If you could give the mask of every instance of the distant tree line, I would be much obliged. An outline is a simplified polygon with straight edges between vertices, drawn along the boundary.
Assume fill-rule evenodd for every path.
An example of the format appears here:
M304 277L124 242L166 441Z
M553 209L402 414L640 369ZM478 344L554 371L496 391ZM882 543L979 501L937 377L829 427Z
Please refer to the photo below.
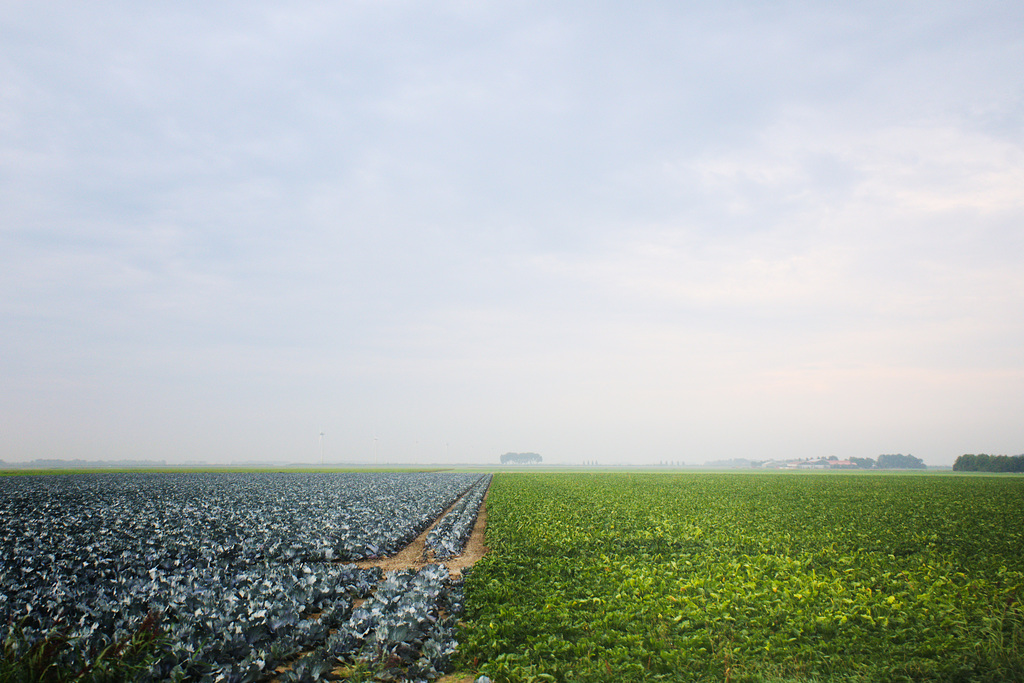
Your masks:
M69 460L55 459L36 459L31 461L17 462L6 462L0 459L0 469L76 469L99 468L133 468L168 467L165 460L154 461L148 460L120 460L106 461L102 460L92 461L80 459Z
M539 454L530 452L524 453L517 453L509 452L500 456L500 462L503 464L511 463L516 464L522 464L539 463L543 460Z
M878 457L876 467L882 469L926 469L926 465L921 459L911 455L895 454L883 454Z
M953 466L953 471L1009 472L1024 472L1024 454L1015 456L978 454L965 454L958 457Z

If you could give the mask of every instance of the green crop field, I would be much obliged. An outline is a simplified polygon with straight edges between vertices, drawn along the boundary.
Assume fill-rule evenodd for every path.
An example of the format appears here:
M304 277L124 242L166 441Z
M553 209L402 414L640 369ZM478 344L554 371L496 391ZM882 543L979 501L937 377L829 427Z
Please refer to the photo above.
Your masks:
M1024 679L1024 478L930 475L549 473L496 475L488 500L488 553L467 578L467 612L460 637L462 668L488 674L494 681L1005 681Z

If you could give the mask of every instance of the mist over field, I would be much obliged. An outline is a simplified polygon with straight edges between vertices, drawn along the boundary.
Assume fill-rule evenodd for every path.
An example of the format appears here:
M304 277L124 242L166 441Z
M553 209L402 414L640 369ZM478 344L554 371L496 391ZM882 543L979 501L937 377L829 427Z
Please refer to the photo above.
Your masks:
M930 465L950 465L962 453L1024 453L1024 139L1024 4L998 2L816 3L618 4L417 2L329 3L29 3L0 2L0 461L49 459L239 462L496 463L503 452L537 452L546 463L639 464L914 454Z

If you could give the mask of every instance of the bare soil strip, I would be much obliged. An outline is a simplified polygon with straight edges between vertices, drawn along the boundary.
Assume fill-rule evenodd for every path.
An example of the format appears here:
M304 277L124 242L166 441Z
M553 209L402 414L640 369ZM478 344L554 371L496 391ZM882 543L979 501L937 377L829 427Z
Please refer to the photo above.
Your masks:
M425 557L425 540L428 534L459 501L460 497L456 501L437 517L431 525L404 548L390 557L362 560L354 563L360 568L380 567L385 573L403 569L420 569L428 563ZM488 549L484 543L486 528L486 502L489 490L485 495L478 512L478 516L469 539L461 554L440 563L445 565L452 579L460 578L464 570L483 557ZM275 671L279 674L291 668L293 663L312 652L307 650L297 655L292 662L278 666ZM439 679L439 683L443 682L464 680L446 676ZM362 604L366 599L353 600L353 609ZM320 618L320 612L306 618L316 619ZM339 667L334 673L342 673L345 667ZM279 678L273 677L270 683L279 683ZM473 681L471 676L465 681Z
M431 525L404 548L394 555L388 557L358 561L354 563L360 568L380 567L383 571L388 572L404 569L420 569L431 561L425 555L425 540L428 534L459 501L460 497L434 520ZM476 522L470 537L461 554L444 561L433 561L445 565L453 579L461 577L462 572L481 558L487 551L484 541L486 526L486 501L488 493L481 504Z
M479 509L478 515L471 534L461 554L444 562L452 577L452 578L460 578L464 570L472 566L486 554L488 549L485 543L485 538L487 519L486 503L488 494L485 495Z
M447 566L453 577L460 576L464 570L474 564L485 555L488 549L484 543L487 519L486 502L489 494L488 490L480 507L478 517L473 529L472 534L464 549L462 554L450 560ZM456 672L440 677L436 683L474 683L476 676L468 675L464 672Z

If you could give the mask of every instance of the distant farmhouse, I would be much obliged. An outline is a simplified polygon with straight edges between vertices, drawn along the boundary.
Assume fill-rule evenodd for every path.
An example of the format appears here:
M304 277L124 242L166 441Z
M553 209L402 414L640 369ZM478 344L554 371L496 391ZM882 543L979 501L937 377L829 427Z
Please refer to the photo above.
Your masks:
M870 458L859 458L855 457L843 460L839 460L835 455L827 458L813 458L782 460L770 460L759 462L752 462L750 466L754 468L781 470L852 470L875 469L925 469L926 465L922 460L911 455L893 454L889 455L880 455L877 460Z

